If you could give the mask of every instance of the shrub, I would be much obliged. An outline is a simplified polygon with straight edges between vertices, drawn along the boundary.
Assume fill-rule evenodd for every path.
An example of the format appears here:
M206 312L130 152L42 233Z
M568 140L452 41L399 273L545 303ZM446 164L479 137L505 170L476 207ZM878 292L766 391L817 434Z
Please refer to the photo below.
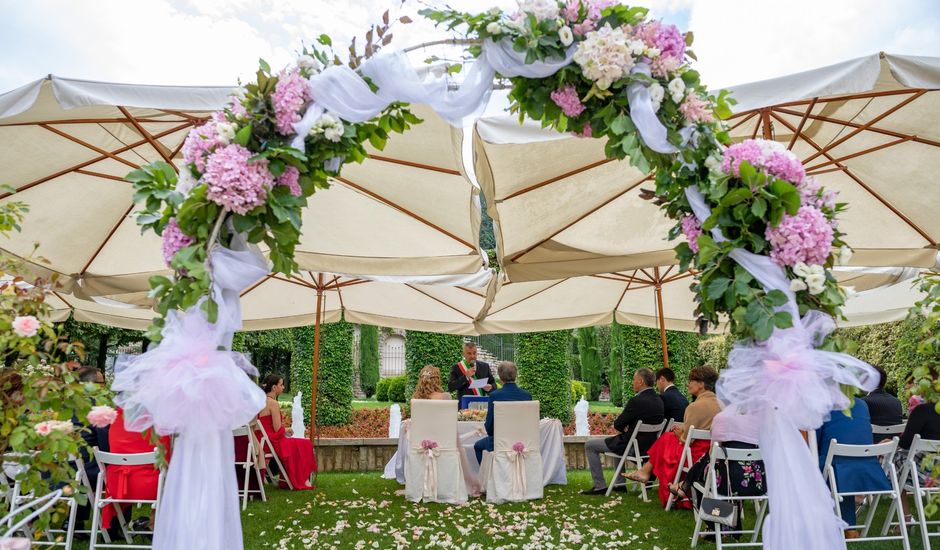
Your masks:
M341 425L347 423L352 412L352 343L353 339L352 326L344 321L321 326L320 357L318 372L317 411L316 423L320 425ZM311 386L312 369L311 364L314 340L314 326L294 328L294 351L291 362L291 377L294 390L308 391ZM305 419L309 422L310 416L310 399L303 399Z
M359 367L360 379L360 387L367 397L373 396L376 392L376 386L379 380L380 361L378 347L378 328L371 325L360 325L360 363Z
M376 390L375 395L377 401L381 402L385 402L389 401L389 388L392 378L384 378L379 380L376 386Z
M463 338L458 335L432 333L417 331L409 331L407 335L405 355L406 361L407 383L403 393L409 396L413 394L420 371L424 366L430 364L436 366L441 371L442 386L446 392L451 365L457 363L461 358Z
M393 402L400 403L404 403L408 400L406 392L407 382L407 376L399 376L390 379L388 391L388 399Z
M663 367L662 348L659 330L650 328L624 325L622 329L623 343L623 358L624 400L628 399L634 395L632 384L629 382L637 369L644 367L656 370ZM676 387L684 391L688 373L693 367L702 364L702 359L699 353L699 343L701 338L698 334L673 331L667 331L667 344L669 351L670 368L676 373Z
M597 400L600 391L601 381L601 358L597 343L597 336L595 327L584 327L578 329L578 342L579 354L581 365L581 380L589 384L588 388L589 394L589 400Z
M623 406L623 327L615 321L611 326L610 335L607 375L610 391L610 399L613 404L617 406Z
M588 393L583 382L576 380L571 380L571 400L572 404L576 404L582 398L589 399Z
M569 344L570 330L545 332L516 334L516 360L519 370L519 384L533 395L533 399L540 401L540 413L542 417L558 418L563 424L568 422L572 416L570 373L566 350Z

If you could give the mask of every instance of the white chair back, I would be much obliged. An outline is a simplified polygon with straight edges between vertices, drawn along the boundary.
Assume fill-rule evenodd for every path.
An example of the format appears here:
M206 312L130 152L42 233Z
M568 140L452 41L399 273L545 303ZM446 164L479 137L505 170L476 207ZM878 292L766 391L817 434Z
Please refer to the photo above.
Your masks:
M689 470L693 464L693 458L691 452L691 446L694 441L699 440L711 440L710 430L697 429L691 424L687 429L686 439L680 456L680 460L673 480L673 484L678 485L682 478ZM671 509L676 500L676 496L670 491L665 508L666 512Z
M436 442L439 449L455 449L457 445L457 431L456 427L458 402L454 400L423 400L413 399L411 403L411 415L412 421L410 439L410 447L415 448L421 448L422 441L427 440Z
M242 512L247 508L247 502L251 493L259 493L262 501L266 503L266 496L259 462L263 461L262 454L260 450L261 446L256 439L253 431L247 424L233 430L233 437L246 437L246 450L243 456L235 456L235 466L240 469L242 476L242 488L238 491L242 504ZM253 472L258 489L250 489L250 476Z
M132 504L146 504L152 506L154 510L158 510L161 498L165 471L159 468L155 499L123 499L105 496L105 488L108 466L112 465L129 466L152 466L157 470L157 451L142 453L124 454L105 452L93 446L93 452L100 469L97 481L93 501L92 528L90 533L89 550L94 550L98 548L151 548L150 544L133 544L133 537L138 534L145 535L152 535L151 531L135 531L127 525L120 510L121 505ZM101 509L108 506L116 507L116 517L123 531L126 544L111 544L106 537L105 543L99 543L97 539L100 528Z
M153 465L156 461L156 451L144 453L126 454L120 454L101 451L96 448L94 452L99 465L103 466L110 465L122 465L126 466L137 465Z
M411 400L411 423L409 431L409 447L405 459L405 497L412 502L428 501L455 504L464 504L468 496L457 444L457 422L458 402L454 400ZM432 448L425 449L422 444L426 441L434 444Z
M25 504L13 508L7 515L0 519L0 527L7 524L8 528L0 536L0 540L9 540L14 534L51 507L62 497L62 490L60 489L41 497L31 500ZM17 516L32 509L32 512L15 524L13 522ZM30 547L27 541L26 548Z
M540 453L539 421L540 407L539 401L528 401L524 402L494 402L494 451L510 451L517 442L523 442L525 449Z
M539 417L540 405L539 401L504 402L493 402L494 419L493 420L494 440L492 453L485 453L481 470L483 477L483 483L486 488L487 502L497 504L504 502L516 502L543 498L543 468L540 447Z
M889 435L887 436L896 435L901 435L904 431L906 427L906 423L901 423L901 424L882 426L872 424L872 431L873 435Z

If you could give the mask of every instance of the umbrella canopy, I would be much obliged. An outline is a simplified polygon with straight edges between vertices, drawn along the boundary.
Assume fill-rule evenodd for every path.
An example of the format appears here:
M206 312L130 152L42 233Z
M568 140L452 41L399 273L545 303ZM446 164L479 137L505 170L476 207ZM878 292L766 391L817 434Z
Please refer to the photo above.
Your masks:
M762 137L786 143L826 187L837 190L851 208L839 219L848 243L856 250L853 265L933 267L940 230L935 214L940 208L940 185L933 176L940 170L940 130L934 122L940 115L940 58L875 55L821 69L733 88L737 113L730 123L734 140ZM625 162L605 158L603 140L581 139L544 129L529 121L520 126L515 117L499 116L480 120L474 129L475 171L486 196L488 211L496 223L499 261L512 281L525 281L621 271L673 263L672 244L663 239L672 224L655 205L639 197L640 188L651 179Z
M485 310L495 291L495 281L489 269L470 275L419 277L352 276L321 272L303 272L291 277L273 274L258 281L242 293L241 303L244 331L314 325L336 322L340 320L396 328L469 335L477 333L475 323ZM145 329L156 314L150 309L152 303L145 292L83 299L57 291L47 300L54 308L53 321L64 321L72 313L76 320L134 329Z
M0 248L19 257L29 257L35 241L42 243L38 253L48 261L32 265L39 274L59 273L67 291L80 280L84 295L103 295L137 291L146 288L148 276L164 270L159 238L149 233L142 236L131 218L133 187L122 179L127 172L152 161L181 162L180 151L187 132L224 104L233 89L224 87L139 86L64 79L52 76L0 96L0 165L4 182L19 191L14 195L0 193L0 201L20 200L31 205L22 233L0 241ZM391 137L385 151L375 153L362 165L348 165L329 190L318 192L304 213L304 233L297 248L298 264L308 270L362 273L428 275L477 272L484 263L478 250L479 214L477 190L463 175L460 141L463 135L426 110L415 110L426 121L404 135Z

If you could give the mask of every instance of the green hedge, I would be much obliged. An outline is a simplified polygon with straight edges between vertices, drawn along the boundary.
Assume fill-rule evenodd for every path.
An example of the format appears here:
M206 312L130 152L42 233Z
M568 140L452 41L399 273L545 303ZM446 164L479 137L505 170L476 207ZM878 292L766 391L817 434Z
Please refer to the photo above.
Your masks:
M406 376L395 377L389 378L388 391L388 401L399 403L405 403L410 401L410 396L413 395L413 391L406 394L407 380Z
M650 328L633 326L623 326L623 356L624 400L628 399L634 395L632 380L634 372L639 368L646 367L655 371L663 367L661 340L659 330ZM698 334L673 331L667 331L667 343L669 351L670 368L676 373L676 387L684 393L688 374L691 368L702 364L703 360L699 353L699 345L701 338Z
M408 331L406 342L406 362L407 382L405 393L409 396L413 394L420 371L425 365L432 364L440 369L442 381L442 386L446 392L451 366L461 360L462 354L463 337L456 335L432 333L417 331Z
M540 401L540 412L542 417L558 418L564 425L572 418L570 367L567 361L567 351L571 330L546 332L516 334L516 360L519 371L519 384L533 395L533 399Z
M597 341L597 334L594 326L579 328L577 337L580 361L581 363L581 380L589 384L589 392L590 400L597 401L601 388L601 359Z
M359 369L361 390L369 397L375 394L380 372L380 362L378 346L379 333L377 327L370 325L360 325L360 360Z
M572 379L577 380L581 380L581 367L580 358L578 354L577 329L571 331L571 335L567 349L567 359Z
M321 326L320 357L318 372L317 425L343 425L349 421L352 411L352 388L353 360L352 355L353 333L352 324L343 321ZM314 326L294 328L294 351L291 362L291 376L295 390L303 390L308 397L311 385L312 361L314 342ZM303 399L305 419L309 422L310 414L310 399Z
M623 406L624 399L623 384L623 326L615 322L611 325L610 336L607 373L611 403L619 407Z
M263 380L266 375L274 373L285 377L285 390L293 394L292 381L289 375L294 349L294 335L292 329L274 329L268 330L245 332L239 332L234 335L232 349L238 351L249 354L253 365L259 370L259 380ZM299 389L308 397L310 392L309 387Z
M376 401L381 402L385 402L389 401L389 389L391 382L392 378L384 378L380 379L376 386L376 394L375 392Z

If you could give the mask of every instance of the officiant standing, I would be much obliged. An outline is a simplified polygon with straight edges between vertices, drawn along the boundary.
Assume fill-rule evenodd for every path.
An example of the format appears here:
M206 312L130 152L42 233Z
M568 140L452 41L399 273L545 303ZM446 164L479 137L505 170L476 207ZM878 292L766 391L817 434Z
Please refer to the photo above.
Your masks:
M448 391L458 391L458 399L464 396L484 396L495 388L495 380L488 363L476 360L477 354L476 344L472 342L465 342L463 346L463 360L452 366L448 384ZM470 388L472 380L488 380L482 388Z

